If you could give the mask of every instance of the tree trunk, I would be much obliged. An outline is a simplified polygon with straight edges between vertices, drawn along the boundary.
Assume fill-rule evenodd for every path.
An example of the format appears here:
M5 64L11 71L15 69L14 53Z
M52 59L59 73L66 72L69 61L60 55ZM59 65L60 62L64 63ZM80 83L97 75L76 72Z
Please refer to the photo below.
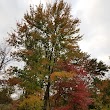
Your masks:
M49 79L46 90L44 97L44 105L43 110L50 110L50 104L49 95L50 83L50 79Z

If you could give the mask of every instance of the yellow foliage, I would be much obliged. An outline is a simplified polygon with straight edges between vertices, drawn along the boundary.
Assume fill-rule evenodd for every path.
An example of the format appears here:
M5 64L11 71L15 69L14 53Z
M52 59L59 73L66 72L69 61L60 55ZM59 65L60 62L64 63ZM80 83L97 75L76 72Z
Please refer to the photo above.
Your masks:
M49 63L48 59L44 58L43 58L41 62L44 66L45 65Z
M50 77L52 81L53 80L56 80L58 78L73 78L76 74L76 73L72 71L73 72L69 72L64 71L60 72L56 72L52 73Z
M20 104L19 106L19 110L42 110L43 102L41 98L42 98L40 94L36 94L38 95L29 95L29 97L24 99Z

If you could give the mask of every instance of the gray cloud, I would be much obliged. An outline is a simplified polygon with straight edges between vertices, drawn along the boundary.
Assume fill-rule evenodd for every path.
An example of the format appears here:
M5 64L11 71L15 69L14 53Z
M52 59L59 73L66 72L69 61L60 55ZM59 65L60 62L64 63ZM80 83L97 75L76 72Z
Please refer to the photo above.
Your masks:
M64 0L67 2L71 4L72 6L72 12L73 16L77 17L81 20L81 24L80 26L81 30L81 34L84 34L83 39L80 43L80 46L82 50L88 52L93 57L95 57L106 62L106 63L110 64L110 60L108 58L109 54L110 56L110 51L109 47L110 47L109 39L110 31L109 32L110 23L109 18L110 20L109 10L110 10L109 6L110 2L109 0L67 0L69 1ZM9 0L0 0L0 38L2 42L3 37L5 37L7 36L7 32L10 32L12 29L13 27L15 30L16 26L16 22L21 20L22 19L24 14L29 8L30 3L33 4L37 4L41 1L42 3L50 1L49 2L55 1L53 0Z
M82 22L80 26L81 30L81 34L84 34L83 39L80 43L80 47L83 48L81 49L89 53L93 57L95 57L99 59L97 60L102 60L106 62L108 64L110 64L110 61L108 56L110 55L110 48L109 50L110 45L109 40L110 36L109 26L110 28L110 17L109 13L110 7L109 8L110 1L108 0L78 0L75 6L74 5L73 3L73 7L75 7L75 10L73 13L80 19L81 19Z
M9 0L11 1L7 0L0 0L0 38L2 42L3 38L7 37L7 32L8 32L13 29L16 25L17 20L19 20L23 17L24 13L26 10L27 8L28 10L28 4L26 4L25 0Z

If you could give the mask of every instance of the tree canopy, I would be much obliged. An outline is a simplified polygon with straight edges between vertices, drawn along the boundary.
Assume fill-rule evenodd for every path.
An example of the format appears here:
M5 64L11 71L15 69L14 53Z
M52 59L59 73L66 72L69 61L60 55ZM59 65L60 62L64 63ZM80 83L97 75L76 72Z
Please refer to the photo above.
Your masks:
M104 88L101 89L94 83L98 76L103 76L108 70L108 66L103 63L102 61L98 62L97 59L91 59L87 53L81 51L79 47L78 42L82 39L82 35L80 35L80 31L79 27L80 21L78 18L74 18L71 14L71 7L68 3L63 0L58 0L51 4L47 4L45 8L42 3L35 7L30 6L30 11L24 14L24 17L22 21L17 23L17 27L13 32L9 34L9 38L7 41L10 46L14 47L14 51L11 53L11 57L17 61L22 61L26 64L23 69L19 69L16 67L11 67L8 71L8 73L13 73L14 77L9 78L7 82L8 86L12 86L17 85L21 87L23 91L23 93L21 97L17 103L17 109L20 110L49 110L88 110L92 106L96 107L94 99L96 94L94 94L93 90L91 94L91 87L94 91L96 89L102 91Z

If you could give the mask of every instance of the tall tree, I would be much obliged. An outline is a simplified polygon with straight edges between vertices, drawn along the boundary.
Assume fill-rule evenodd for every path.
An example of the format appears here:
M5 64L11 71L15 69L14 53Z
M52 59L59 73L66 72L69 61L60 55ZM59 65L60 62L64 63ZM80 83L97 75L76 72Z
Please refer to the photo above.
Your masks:
M8 39L8 43L12 46L14 46L16 51L13 53L13 57L18 60L24 61L25 63L24 69L19 71L15 68L14 67L14 72L20 79L20 83L23 87L24 91L26 97L31 94L35 93L37 91L43 91L43 95L44 103L43 110L49 110L50 108L50 93L51 81L50 77L52 73L62 71L60 67L59 62L63 65L63 62L67 62L75 64L79 66L81 66L91 73L93 73L92 71L94 67L94 64L91 70L90 69L90 64L88 69L88 64L92 63L93 64L95 60L93 61L88 60L88 58L87 54L81 52L78 45L78 42L81 38L78 26L80 22L79 19L73 17L70 13L71 9L70 5L62 0L59 0L52 4L47 4L45 8L44 8L42 4L39 5L34 8L30 6L30 11L25 14L22 22L21 23L17 23L17 29L10 33L10 38ZM99 66L102 65L101 67L104 65L100 62ZM99 68L98 71L100 72Z

